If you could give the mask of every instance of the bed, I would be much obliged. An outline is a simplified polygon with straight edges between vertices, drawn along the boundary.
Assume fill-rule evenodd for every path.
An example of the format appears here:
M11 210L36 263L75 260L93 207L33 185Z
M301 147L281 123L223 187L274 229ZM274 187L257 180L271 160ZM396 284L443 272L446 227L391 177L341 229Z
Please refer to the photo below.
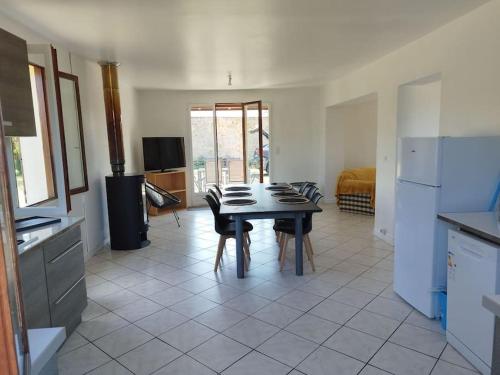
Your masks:
M347 169L341 172L337 179L336 193L337 205L341 211L369 215L374 215L375 211L375 190L376 168L357 168L355 169Z

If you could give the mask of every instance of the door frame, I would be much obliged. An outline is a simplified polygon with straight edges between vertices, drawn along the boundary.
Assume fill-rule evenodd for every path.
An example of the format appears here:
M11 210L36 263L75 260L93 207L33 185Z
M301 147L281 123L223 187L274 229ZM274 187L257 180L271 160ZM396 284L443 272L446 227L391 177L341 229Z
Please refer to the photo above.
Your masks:
M187 121L189 144L187 146L190 158L187 169L188 174L187 181L189 185L188 191L189 193L189 206L196 207L204 204L200 198L205 193L195 193L194 188L194 177L193 162L194 158L192 125L191 114L193 108L202 107L211 108L213 115L213 122L212 122L214 138L214 153L216 161L215 175L216 181L219 181L218 160L217 124L216 121L216 106L231 106L242 110L242 123L243 145L244 167L244 175L245 181L247 181L246 148L246 134L245 130L246 122L244 118L245 114L243 108L244 105L257 104L260 111L259 122L259 136L260 182L263 182L263 176L264 172L263 163L263 111L264 105L261 99L256 101L242 102L219 102L210 104L197 102L189 104L186 109ZM271 117L271 104L265 104L266 109L269 111L269 132L271 133L272 120ZM271 141L269 136L269 154L271 149ZM270 178L272 169L270 165L269 173Z

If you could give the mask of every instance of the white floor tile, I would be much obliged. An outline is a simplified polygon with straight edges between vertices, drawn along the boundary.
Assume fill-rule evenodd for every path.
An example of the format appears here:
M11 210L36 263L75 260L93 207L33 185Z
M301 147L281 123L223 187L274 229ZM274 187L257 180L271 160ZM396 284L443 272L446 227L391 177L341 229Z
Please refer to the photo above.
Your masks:
M285 331L281 331L258 347L257 350L262 353L292 367L296 366L318 347L317 344Z
M164 366L175 359L181 356L181 352L157 339L155 339L146 343L123 355L117 359L120 363L135 374L138 375L146 375L150 374Z
M223 306L218 306L194 318L196 321L216 331L221 332L234 325L248 316L244 314Z
M390 342L400 345L437 358L441 355L446 345L446 337L443 335L423 328L417 327L403 323L389 339Z
M250 353L224 371L222 375L247 375L262 374L283 375L288 374L291 368L259 353L254 351Z
M217 334L217 332L193 320L190 320L160 335L159 338L170 345L183 352L187 352L211 338Z
M308 313L306 313L293 322L285 328L287 331L306 339L314 342L320 344L322 343L336 331L340 328L340 325L324 319L320 318Z
M157 371L152 375L215 375L216 373L207 367L187 356L183 355L172 362L166 366Z
M363 308L365 306L377 296L375 295L347 287L343 287L330 296L329 299L359 308Z
M397 321L377 314L362 310L346 323L346 326L353 328L358 330L378 337L384 339L388 339L400 324L401 323Z
M361 361L366 362L377 352L384 343L384 340L347 327L343 327L326 341L323 345L329 348L355 358Z
M309 375L329 375L333 374L338 375L355 375L361 370L364 364L361 362L337 352L324 347L320 347L298 366L299 370Z
M111 312L88 321L82 322L77 328L77 332L87 339L91 341L95 340L118 329L123 327L129 324L126 320Z
M221 372L247 354L251 349L229 338L222 335L217 335L189 352L189 356L204 364L216 372Z
M297 310L281 304L275 302L266 306L260 310L253 314L254 317L270 324L283 328L289 324L303 314L301 311Z
M279 328L252 317L248 317L226 330L223 334L249 347L255 348L261 344L279 331Z
M190 319L182 315L165 307L165 309L155 313L134 323L137 326L155 336L158 336L167 331L185 322Z
M94 344L111 357L115 358L145 343L153 338L153 336L133 325L130 325L113 332L95 341Z
M112 361L86 374L91 375L133 375L131 372L116 361Z
M438 362L431 373L431 375L477 375L478 373L469 369L464 368L441 360L438 361Z
M370 362L372 365L392 373L404 375L426 375L430 373L437 360L431 357L397 345L388 342L380 349Z
M66 354L58 356L58 363L59 373L62 375L77 375L84 374L110 361L112 359L92 344L87 344Z
M339 324L343 324L347 322L350 318L356 314L360 310L357 308L352 306L346 305L342 303L327 299L322 302L310 311L310 313L319 317Z

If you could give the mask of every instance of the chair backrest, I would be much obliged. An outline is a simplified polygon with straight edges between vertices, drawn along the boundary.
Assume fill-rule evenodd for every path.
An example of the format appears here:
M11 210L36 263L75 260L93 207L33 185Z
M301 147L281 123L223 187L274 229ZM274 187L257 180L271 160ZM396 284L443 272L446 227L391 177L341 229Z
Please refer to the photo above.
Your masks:
M312 196L310 200L315 204L317 204L323 197L323 196L319 191L317 192Z
M310 183L306 181L304 182L303 182L299 189L299 193L303 194L305 190L309 185L310 187Z
M221 190L218 185L214 184L213 187L216 191L218 195L219 198L223 196L221 195L223 195Z
M208 194L203 198L207 201L212 211L214 218L215 228L216 232L221 233L223 227L227 224L229 220L226 218L221 216L219 212L220 212L220 206L214 198L214 197Z
M319 188L313 185L310 185L306 191L305 193L304 191L304 196L309 199L311 199L314 194L319 191Z
M312 213L307 213L303 221L303 228L304 232L309 233L312 229ZM318 190L310 199L314 204L317 204L323 196Z
M208 192L214 199L220 208L220 199L218 195L215 190L211 189L209 189Z
M154 207L159 208L163 208L179 204L181 201L179 198L165 190L151 183L146 181L145 186L146 197L149 203Z
M231 183L240 182L244 182L244 167L243 160L229 160L229 182Z

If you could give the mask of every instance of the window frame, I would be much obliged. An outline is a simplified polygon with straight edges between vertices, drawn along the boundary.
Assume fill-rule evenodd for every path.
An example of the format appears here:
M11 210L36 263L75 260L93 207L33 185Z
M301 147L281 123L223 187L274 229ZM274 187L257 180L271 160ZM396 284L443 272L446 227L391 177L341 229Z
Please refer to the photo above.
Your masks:
M34 67L36 85L35 89L39 105L38 112L33 114L39 117L40 121L42 144L48 194L48 198L43 200L31 203L21 207L19 199L17 180L14 167L13 174L16 189L15 194L16 198L15 203L16 207L21 208L39 207L47 203L58 199L53 149L49 113L46 80L45 67L35 63L29 62L28 67ZM10 149L10 156L14 164L13 138L22 138L17 136L9 137Z

